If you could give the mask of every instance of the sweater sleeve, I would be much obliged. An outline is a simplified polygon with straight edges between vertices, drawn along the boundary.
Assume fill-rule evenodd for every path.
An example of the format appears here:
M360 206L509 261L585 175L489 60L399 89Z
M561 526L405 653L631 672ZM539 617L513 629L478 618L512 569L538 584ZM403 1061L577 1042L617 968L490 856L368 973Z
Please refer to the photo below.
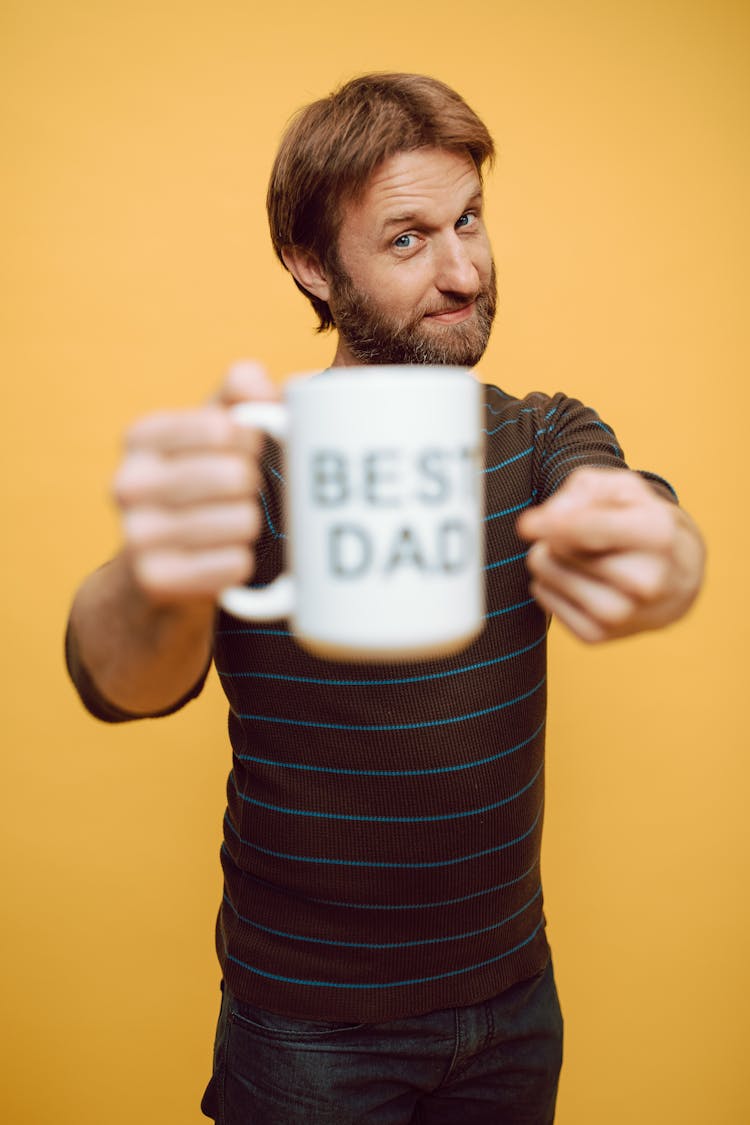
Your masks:
M552 495L572 472L581 467L593 467L609 469L629 469L624 453L612 428L605 423L594 410L562 394L556 394L539 408L538 433L542 440L539 468L539 486L536 501L541 503ZM659 496L672 502L677 502L676 492L667 481L652 472L637 470Z

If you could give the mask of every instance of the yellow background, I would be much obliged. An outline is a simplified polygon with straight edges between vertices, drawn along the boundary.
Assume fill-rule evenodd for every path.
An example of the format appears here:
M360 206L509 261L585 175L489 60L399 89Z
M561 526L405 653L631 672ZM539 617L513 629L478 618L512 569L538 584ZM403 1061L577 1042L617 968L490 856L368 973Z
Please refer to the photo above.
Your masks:
M215 681L187 711L166 721L109 729L86 716L65 679L61 652L67 603L78 580L118 545L108 489L124 424L147 410L202 401L234 356L259 355L277 378L327 362L333 343L313 337L312 314L271 254L264 219L265 181L280 132L292 110L356 73L374 69L426 70L454 84L489 123L501 155L487 194L501 293L500 315L482 374L514 393L562 389L591 403L615 426L632 464L668 475L705 530L711 549L708 588L689 620L661 634L590 650L554 630L545 873L547 909L567 1030L559 1125L734 1125L750 1120L747 1062L748 925L747 496L750 18L747 2L450 2L296 3L5 0L0 18L0 73L5 157L0 178L2 238L3 667L2 1118L22 1125L198 1125L219 996L212 927L220 893L218 853L228 755L224 705Z

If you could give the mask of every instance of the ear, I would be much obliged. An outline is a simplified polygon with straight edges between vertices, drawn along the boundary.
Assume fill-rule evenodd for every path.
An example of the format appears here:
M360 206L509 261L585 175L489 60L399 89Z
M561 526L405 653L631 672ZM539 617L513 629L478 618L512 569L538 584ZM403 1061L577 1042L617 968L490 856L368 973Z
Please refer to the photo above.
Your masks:
M281 255L285 266L301 286L316 297L323 301L328 302L330 293L330 288L325 270L316 256L312 252L296 246L290 246L282 248Z

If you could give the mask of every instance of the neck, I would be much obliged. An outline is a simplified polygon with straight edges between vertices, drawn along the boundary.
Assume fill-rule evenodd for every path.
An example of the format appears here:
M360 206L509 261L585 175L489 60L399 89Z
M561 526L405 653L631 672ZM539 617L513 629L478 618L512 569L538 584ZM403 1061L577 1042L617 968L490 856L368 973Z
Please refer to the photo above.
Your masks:
M330 367L338 367L345 366L350 367L363 365L361 361L352 353L343 337L339 336L335 354Z

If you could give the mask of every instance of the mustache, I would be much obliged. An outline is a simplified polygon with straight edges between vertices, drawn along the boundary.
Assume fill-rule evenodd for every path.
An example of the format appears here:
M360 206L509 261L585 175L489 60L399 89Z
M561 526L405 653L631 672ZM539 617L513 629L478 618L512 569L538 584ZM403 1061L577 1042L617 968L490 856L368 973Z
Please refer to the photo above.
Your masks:
M462 294L443 294L440 304L429 304L410 319L410 324L416 324L425 317L458 311L473 303L481 310L486 306L494 311L496 298L496 290L493 272L493 276L488 284L472 295Z
M481 292L470 298L463 297L463 298L456 297L443 302L440 306L430 307L421 313L422 317L442 314L460 310L477 301L481 297Z

